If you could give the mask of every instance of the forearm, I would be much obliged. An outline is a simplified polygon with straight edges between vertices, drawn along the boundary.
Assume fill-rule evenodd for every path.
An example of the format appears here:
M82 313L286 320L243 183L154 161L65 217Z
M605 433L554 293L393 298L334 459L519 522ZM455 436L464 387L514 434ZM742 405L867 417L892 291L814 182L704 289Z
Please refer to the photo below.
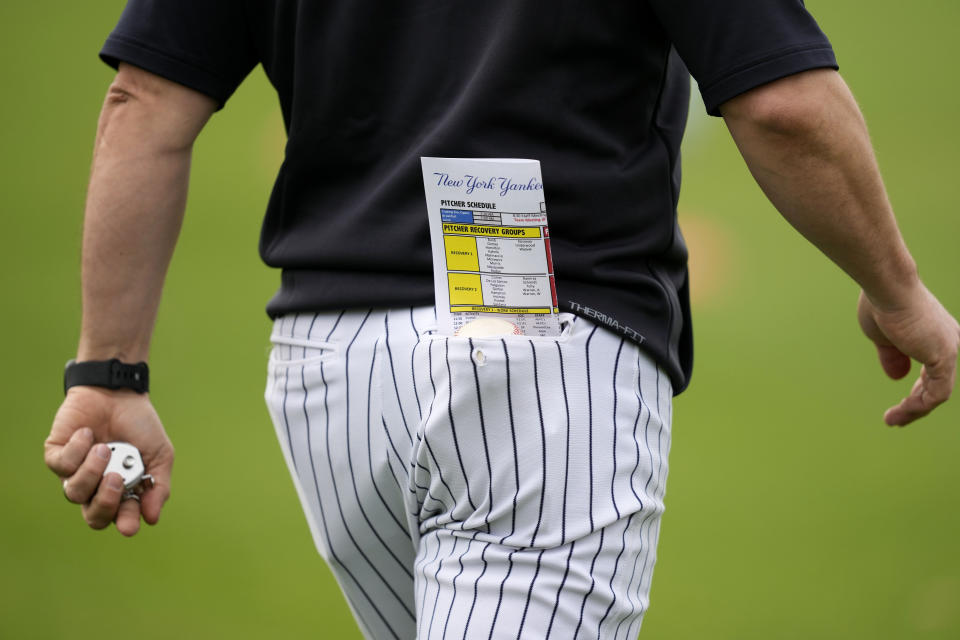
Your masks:
M99 124L84 224L82 272L83 323L77 358L81 360L119 358L128 361L146 360L164 279L179 231L186 202L192 143L213 107L209 99L141 72L122 68L106 99Z
M881 178L861 113L843 80L834 71L822 70L791 76L734 99L721 107L725 120L755 179L773 204L792 225L857 281L874 304L881 308L898 308L917 286L916 267L902 239Z
M160 151L150 145L126 146L121 139L133 139L127 130L136 127L137 114L105 114L105 119L112 119L96 150L85 216L82 266L83 318L78 360L118 358L129 361L146 360L165 273L177 238L185 205L190 158L189 151Z

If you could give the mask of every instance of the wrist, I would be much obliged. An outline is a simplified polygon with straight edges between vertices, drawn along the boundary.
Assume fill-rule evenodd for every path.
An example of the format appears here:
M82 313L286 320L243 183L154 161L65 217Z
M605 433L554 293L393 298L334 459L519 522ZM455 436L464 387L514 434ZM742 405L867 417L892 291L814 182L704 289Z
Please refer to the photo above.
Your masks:
M863 286L864 294L875 308L882 312L895 312L909 307L916 302L918 296L922 294L925 288L920 280L916 264L908 254L898 265L890 267L877 284L871 287Z
M64 373L64 394L73 386L91 386L115 390L122 389L128 389L141 394L149 392L149 369L146 362L126 363L115 358L108 360L92 360L80 361L72 360L67 363Z
M77 350L76 361L80 362L98 360L109 360L115 358L123 362L134 363L149 360L149 346L140 346L136 343L130 344L100 343L81 337Z
M142 320L125 305L109 301L105 303L84 300L84 310L76 357L77 361L118 359L124 362L132 363L149 360L149 355L153 323ZM111 313L93 313L91 309L103 308L104 304L108 305Z

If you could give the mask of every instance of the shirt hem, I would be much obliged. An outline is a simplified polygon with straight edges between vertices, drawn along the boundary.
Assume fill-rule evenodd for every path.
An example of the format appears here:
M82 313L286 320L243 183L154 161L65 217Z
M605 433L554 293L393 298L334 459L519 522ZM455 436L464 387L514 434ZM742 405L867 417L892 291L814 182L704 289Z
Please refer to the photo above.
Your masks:
M100 58L111 67L117 68L120 62L128 63L204 94L218 101L220 109L236 89L230 82L190 62L157 50L136 40L113 34L108 38L99 54Z
M779 55L765 58L732 72L718 80L710 82L701 91L708 114L721 117L719 106L728 100L764 84L801 72L818 68L839 68L832 48L828 45L819 44L798 50L794 49L783 52Z

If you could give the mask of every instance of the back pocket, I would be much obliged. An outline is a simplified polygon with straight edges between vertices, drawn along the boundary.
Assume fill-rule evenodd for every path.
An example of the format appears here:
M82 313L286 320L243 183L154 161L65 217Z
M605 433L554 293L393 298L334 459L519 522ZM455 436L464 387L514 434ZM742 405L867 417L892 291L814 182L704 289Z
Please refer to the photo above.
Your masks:
M324 362L337 357L338 347L336 343L318 340L278 335L274 334L271 338L272 348L269 359L269 365L273 367L294 366L307 366Z

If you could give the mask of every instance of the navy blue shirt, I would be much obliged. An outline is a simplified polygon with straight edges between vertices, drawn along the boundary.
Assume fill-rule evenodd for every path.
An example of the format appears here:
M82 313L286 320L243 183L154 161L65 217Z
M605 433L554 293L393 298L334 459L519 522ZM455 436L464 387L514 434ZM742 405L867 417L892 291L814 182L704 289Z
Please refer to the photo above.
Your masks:
M225 102L258 62L278 92L289 142L265 217L259 246L265 263L282 269L281 288L268 305L269 314L345 308L429 304L433 301L431 255L419 157L531 157L541 161L560 305L642 344L671 375L676 393L687 385L693 364L685 246L675 217L680 178L679 150L687 113L690 72L697 80L707 111L716 116L721 103L759 85L811 68L837 67L830 44L800 0L485 0L410 0L394 3L369 0L131 0L100 54L111 66L125 61Z

